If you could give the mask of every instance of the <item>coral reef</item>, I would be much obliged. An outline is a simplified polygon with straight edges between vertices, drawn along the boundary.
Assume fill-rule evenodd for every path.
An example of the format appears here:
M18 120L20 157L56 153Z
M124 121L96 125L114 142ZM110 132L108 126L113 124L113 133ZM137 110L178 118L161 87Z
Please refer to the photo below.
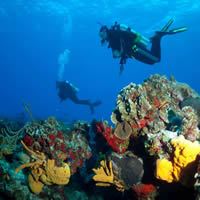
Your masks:
M180 134L185 136L185 138L191 141L194 141L200 138L200 132L198 126L198 117L195 112L193 108L189 106L186 106L182 108L183 115L182 116L183 118L181 130L180 129Z
M200 97L194 97L196 98L192 97L187 97L189 98L185 98L180 104L181 108L186 107L184 106L188 106L192 107L195 111L198 117L198 123L200 126Z
M141 84L132 83L122 89L117 97L116 106L111 114L112 126L106 121L98 121L94 120L90 123L79 121L68 124L51 117L45 120L36 120L31 116L32 121L22 124L0 120L0 190L3 199L57 199L61 200L72 199L136 199L140 200L171 199L192 199L200 197L200 142L199 95L187 85L156 74L151 76Z
M188 106L184 107L180 107L180 104L187 98L197 98L198 94L189 87L188 85L177 82L174 80L170 80L165 77L156 74L150 77L141 84L137 85L133 83L130 84L121 90L117 98L117 103L116 107L112 113L111 118L112 122L116 125L116 130L120 129L120 134L115 134L122 138L128 138L132 137L136 138L142 136L147 137L146 144L146 148L149 153L158 157L169 157L169 152L165 150L169 148L167 143L171 139L171 135L166 131L177 132L174 136L183 135L188 139L192 141L198 140L200 137L200 132L198 128L198 117L192 107ZM123 128L123 131L118 127L120 123ZM166 134L162 134L164 130Z
M86 123L75 123L74 126L63 131L62 130L63 127L57 122L55 118L51 118L39 124L39 130L36 122L32 124L34 128L33 129L30 123L28 127L30 128L26 129L26 133L23 139L24 143L32 150L35 151L35 150L44 152L47 158L54 159L58 167L65 159L68 162L71 170L71 174L74 174L76 172L77 168L83 166L84 162L91 157L91 151L86 138L85 133L87 128ZM28 131L32 131L30 135ZM38 134L39 131L39 136Z

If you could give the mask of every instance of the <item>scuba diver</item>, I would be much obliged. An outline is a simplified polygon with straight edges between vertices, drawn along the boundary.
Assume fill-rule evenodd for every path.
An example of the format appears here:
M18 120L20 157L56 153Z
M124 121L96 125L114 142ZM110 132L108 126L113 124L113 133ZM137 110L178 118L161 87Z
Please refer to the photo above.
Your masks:
M77 92L80 90L77 88L72 84L68 81L56 81L56 87L58 90L58 95L61 101L61 102L67 99L69 99L75 103L76 104L80 104L89 106L90 109L92 114L94 113L94 109L95 107L100 105L101 103L101 101L92 102L89 100L79 99L77 96Z
M147 64L151 65L160 62L161 58L161 45L160 47L161 38L166 35L171 35L182 32L186 31L187 29L186 27L182 27L169 30L168 30L174 21L173 19L170 19L166 25L159 31L156 31L155 35L149 39L141 35L126 25L116 23L109 29L107 26L103 25L100 29L99 35L101 39L101 43L104 44L104 43L108 43L108 48L112 48L112 52L113 58L120 58L120 72L121 74L124 69L124 63L125 65L128 58L132 58ZM146 47L150 41L151 43L151 48L150 50Z

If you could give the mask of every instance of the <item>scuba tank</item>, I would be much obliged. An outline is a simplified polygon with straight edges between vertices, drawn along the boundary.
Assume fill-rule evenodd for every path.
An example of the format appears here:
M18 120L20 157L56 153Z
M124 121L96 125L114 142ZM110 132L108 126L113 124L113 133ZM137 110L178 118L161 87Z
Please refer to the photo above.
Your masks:
M79 92L79 88L75 87L73 84L68 81L65 82L71 87L74 92Z
M117 24L117 25L121 31L129 31L137 36L136 37L136 38L134 42L135 43L142 46L146 46L144 47L148 46L148 45L150 41L149 39L137 32L133 29L124 24Z

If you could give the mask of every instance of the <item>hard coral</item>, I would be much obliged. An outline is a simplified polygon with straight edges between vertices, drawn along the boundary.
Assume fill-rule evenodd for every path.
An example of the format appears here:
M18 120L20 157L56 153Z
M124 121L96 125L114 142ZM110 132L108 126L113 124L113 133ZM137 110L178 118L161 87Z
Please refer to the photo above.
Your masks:
M141 84L135 85L137 84L132 83L122 89L119 94L116 101L116 107L113 112L111 116L112 121L116 126L119 123L124 123L128 122L133 129L132 134L135 138L140 135L156 134L162 130L168 128L169 120L169 110L173 111L178 115L176 116L184 117L184 110L181 110L180 105L184 98L192 97L196 97L198 95L190 87L185 84L182 84L175 81L169 80L164 76L156 75L151 76ZM199 136L195 131L193 131L197 134L191 134L191 139L192 141ZM193 123L193 130L197 127L196 123ZM190 140L190 136L186 137ZM189 124L186 129L188 129ZM187 131L190 133L192 131ZM191 124L189 121L188 123Z
M195 110L198 117L198 123L200 126L200 97L194 97L196 98L192 97L191 97L184 99L181 103L180 105L181 107L182 108L186 106L190 106Z
M192 107L188 106L186 106L182 108L183 116L182 128L181 129L180 134L184 135L185 138L191 141L194 141L200 138L200 131L198 127L198 117L195 112L195 111Z

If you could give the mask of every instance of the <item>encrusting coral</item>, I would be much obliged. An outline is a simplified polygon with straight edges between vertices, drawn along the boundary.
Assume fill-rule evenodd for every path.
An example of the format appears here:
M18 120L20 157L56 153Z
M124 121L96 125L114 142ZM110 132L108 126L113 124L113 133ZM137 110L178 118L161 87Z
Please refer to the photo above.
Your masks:
M189 141L190 140L185 139L183 135L181 135L171 140L171 144L174 150L172 156L171 154L172 159L168 160L164 158L162 159L158 159L156 163L156 178L163 180L164 180L170 183L173 182L179 182L186 186L192 186L194 183L194 174L195 174L198 162L197 161L197 156L200 152L200 145L197 141L193 142Z

